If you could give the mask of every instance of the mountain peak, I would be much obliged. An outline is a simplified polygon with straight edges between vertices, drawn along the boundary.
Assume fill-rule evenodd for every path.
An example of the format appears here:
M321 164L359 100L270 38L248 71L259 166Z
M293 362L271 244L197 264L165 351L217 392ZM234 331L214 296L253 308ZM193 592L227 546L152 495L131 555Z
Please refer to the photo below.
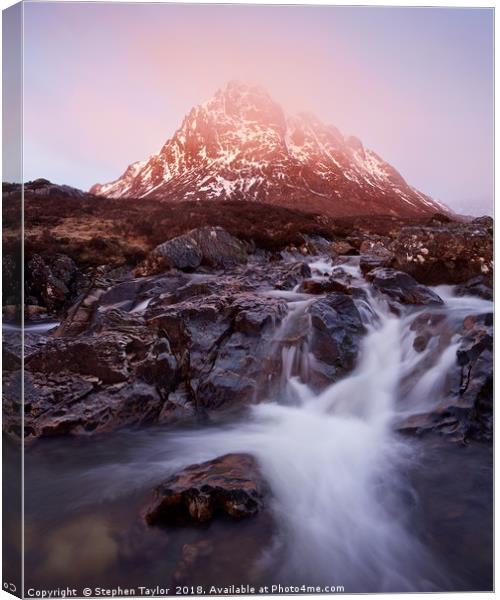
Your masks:
M112 197L147 197L172 202L197 199L233 199L265 202L334 215L365 214L419 215L448 210L408 185L397 171L373 152L366 149L357 137L345 138L335 126L325 124L313 114L305 112L289 117L264 88L234 80L229 82L208 101L192 109L184 119L180 127L157 154L144 161L131 164L120 178L107 184L93 186L90 192Z

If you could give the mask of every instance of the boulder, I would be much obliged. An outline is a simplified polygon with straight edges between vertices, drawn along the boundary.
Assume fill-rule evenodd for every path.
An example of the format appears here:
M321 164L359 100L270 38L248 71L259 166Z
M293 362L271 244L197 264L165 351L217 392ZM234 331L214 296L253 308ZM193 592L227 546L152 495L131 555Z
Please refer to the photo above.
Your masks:
M366 331L357 308L351 297L341 293L330 293L326 297L312 303L309 309L312 329L311 350L317 362L316 368L320 375L328 382L337 380L354 368L362 337Z
M303 293L307 293L315 295L321 295L334 292L337 292L350 295L353 289L341 281L332 277L323 279L305 279L300 285L297 292Z
M203 257L202 252L195 239L188 234L185 234L157 246L153 252L161 257L169 267L187 271L194 271L201 265Z
M24 311L25 319L32 322L40 321L47 317L47 309L42 306L25 304Z
M262 509L265 492L265 487L256 462L251 456L244 454L228 454L213 460L188 467L168 479L156 488L152 499L142 512L147 525L179 523L188 521L203 522L209 521L219 514L224 514L236 519L252 516Z
M388 268L377 268L367 272L366 277L375 289L401 304L410 305L422 305L443 304L442 299L434 292L425 286L417 283L412 277L405 273Z
M208 227L199 228L165 242L154 249L144 263L138 269L136 273L143 276L157 273L167 268L173 268L185 271L193 271L202 265L212 268L225 268L234 264L243 263L246 259L246 249L244 244L221 227Z

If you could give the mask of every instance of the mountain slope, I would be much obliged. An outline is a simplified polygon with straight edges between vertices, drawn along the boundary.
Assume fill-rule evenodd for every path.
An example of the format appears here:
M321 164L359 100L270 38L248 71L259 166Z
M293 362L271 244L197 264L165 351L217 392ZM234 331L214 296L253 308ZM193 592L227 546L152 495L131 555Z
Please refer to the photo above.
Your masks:
M399 173L374 152L365 148L358 138L344 136L333 126L324 124L312 115L304 113L288 117L262 88L231 82L207 102L192 109L173 136L158 153L143 161L131 164L122 176L111 183L94 185L89 192L110 197L153 198L168 201L223 199L259 201L333 215L376 214L391 214L399 216L414 216L449 210L408 185Z

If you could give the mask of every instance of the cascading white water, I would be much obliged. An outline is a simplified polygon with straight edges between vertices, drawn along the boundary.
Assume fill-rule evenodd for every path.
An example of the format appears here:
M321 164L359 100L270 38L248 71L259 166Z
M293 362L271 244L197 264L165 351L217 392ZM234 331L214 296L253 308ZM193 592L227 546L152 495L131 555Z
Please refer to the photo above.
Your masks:
M246 424L228 429L179 435L176 444L192 456L199 449L198 461L230 452L246 452L256 456L272 491L272 506L280 531L271 558L277 582L343 585L347 591L437 589L442 582L435 563L406 527L405 520L413 503L411 490L400 476L400 468L409 453L409 447L393 434L391 426L403 363L404 322L390 313L385 303L369 297L364 303L364 320L370 323L357 366L351 375L329 387L318 395L307 384L308 346L304 328L310 300L295 303L277 334L277 340L289 340L282 348L282 370L279 396L253 407L251 418ZM293 344L289 341L299 329L304 333Z
M400 360L399 321L386 314L379 327L367 335L358 368L352 375L316 396L306 385L294 385L295 396L300 395L300 405L292 406L272 402L255 406L251 423L231 430L184 436L179 440L193 448L193 444L204 449L204 458L230 452L248 452L256 457L272 490L272 505L281 533L276 541L275 554L279 556L276 581L300 584L345 585L345 591L434 589L433 578L435 567L423 549L405 528L404 521L408 508L398 494L407 500L411 492L402 490L397 468L408 449L393 437L390 428ZM423 580L414 578L420 569Z
M278 388L274 393L274 399L281 404L292 405L301 404L303 396L308 393L306 383L309 378L311 357L308 350L309 342L310 319L307 310L313 300L309 299L303 300L299 299L289 303L289 312L275 334L273 344L274 348L281 352L281 371Z
M288 315L277 330L273 344L273 354L281 358L281 370L267 400L253 407L243 421L228 426L182 431L160 432L156 437L148 433L143 452L135 446L133 463L101 467L88 472L87 488L114 497L130 490L131 481L151 486L180 468L232 452L246 452L255 456L271 489L270 504L277 527L273 548L263 548L260 570L265 581L285 585L343 585L346 592L401 591L427 591L447 588L448 582L435 557L428 551L415 530L414 512L419 510L419 500L405 476L405 470L415 462L413 446L392 431L395 418L429 409L440 401L446 374L455 360L458 341L453 336L444 351L431 345L419 353L413 346L416 333L410 328L418 311L440 311L451 321L461 322L466 315L491 310L491 302L473 298L454 298L448 289L437 290L447 302L444 307L415 309L401 318L392 314L384 300L372 296L353 259L344 269L365 294L356 295L356 303L367 329L355 371L317 394L309 384L312 361L308 345L310 334L309 306L317 297L277 290L270 294L283 297L289 304ZM318 277L332 267L325 260L310 264ZM410 390L400 387L403 380L410 380ZM94 478L107 483L100 486ZM82 493L78 501L86 501Z

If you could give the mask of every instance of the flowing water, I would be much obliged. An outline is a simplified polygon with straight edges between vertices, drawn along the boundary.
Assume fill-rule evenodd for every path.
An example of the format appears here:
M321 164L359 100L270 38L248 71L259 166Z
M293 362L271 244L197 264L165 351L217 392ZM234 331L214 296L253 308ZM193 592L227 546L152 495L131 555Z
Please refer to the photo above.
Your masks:
M182 546L208 540L213 545L213 558L200 560L188 583L275 583L283 585L341 585L350 592L486 589L491 585L491 448L476 443L465 449L437 439L415 440L398 434L394 424L401 418L429 410L443 399L447 374L454 363L459 339L452 335L445 350L431 343L423 353L413 350L415 310L395 317L384 299L370 296L354 258L342 267L354 285L364 289L367 299L356 300L367 330L355 371L319 393L314 391L310 378L314 360L309 350L310 322L308 307L317 298L289 292L271 291L287 299L290 311L275 335L275 347L283 363L273 393L235 422L214 426L124 432L99 441L46 442L27 453L27 515L34 541L44 538L45 554L34 550L27 560L45 567L33 569L33 580L41 586L53 572L75 583L56 547L62 544L80 565L80 584L86 585L91 574L101 584L129 581L133 585L160 585L175 581L175 568ZM229 452L245 452L254 455L271 490L268 512L242 523L221 522L202 527L149 529L139 524L138 511L154 485L183 466L213 458ZM431 309L453 324L459 324L466 315L491 311L491 303L475 298L454 298L450 287L435 288L445 300L445 306ZM82 550L82 538L90 537L105 567L102 573ZM318 277L333 268L326 260L312 263ZM86 581L84 563L90 560Z

